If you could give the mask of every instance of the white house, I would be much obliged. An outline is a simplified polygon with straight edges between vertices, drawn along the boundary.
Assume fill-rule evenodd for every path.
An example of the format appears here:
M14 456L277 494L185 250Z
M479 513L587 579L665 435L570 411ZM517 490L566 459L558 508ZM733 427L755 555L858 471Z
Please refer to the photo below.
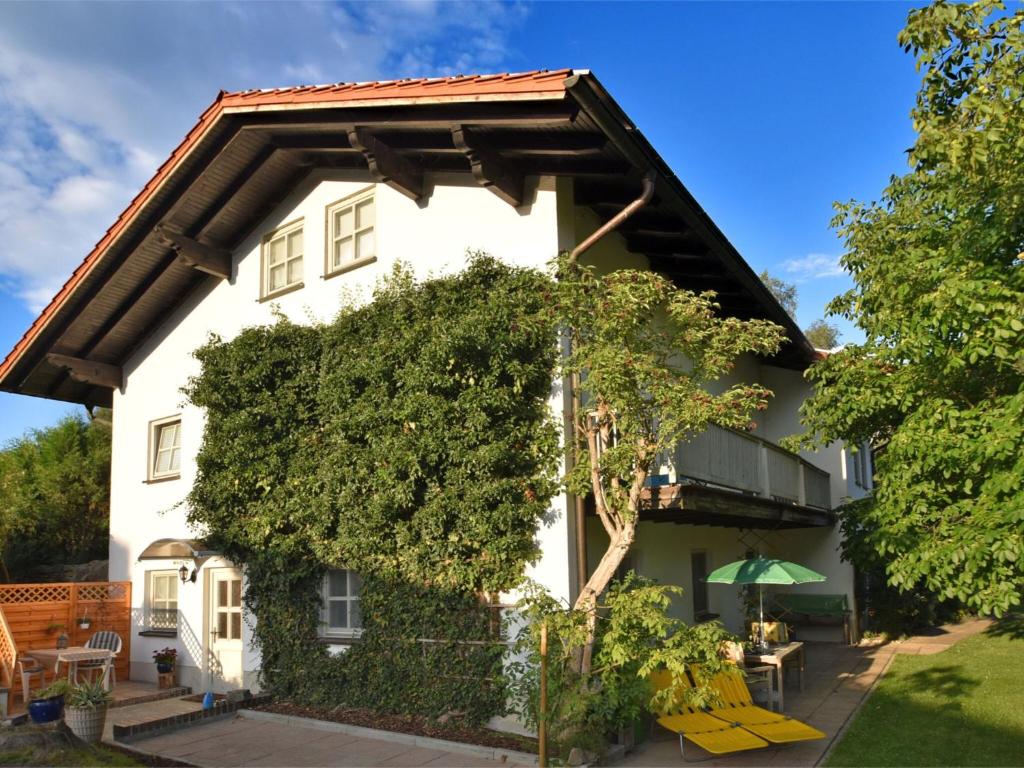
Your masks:
M269 323L275 307L297 322L333 317L343 292L363 291L400 259L421 275L461 269L467 249L482 249L509 263L542 268L557 251L574 247L640 197L644 177L654 177L653 195L583 256L607 269L628 265L660 270L686 289L717 291L725 313L771 319L787 328L788 341L773 359L745 358L736 379L763 382L776 396L750 435L715 429L684 447L664 469L638 533L632 564L640 572L686 588L673 610L687 620L718 613L731 629L741 632L743 619L736 589L700 583L708 570L756 551L796 560L828 575L828 582L803 589L854 597L854 573L838 556L839 535L832 512L845 498L863 494L869 474L864 452L851 456L840 446L799 457L777 448L778 439L799 431L797 408L809 392L801 373L817 356L794 323L629 119L589 71L565 70L221 93L0 365L0 387L8 391L114 408L109 577L132 581L138 635L131 640L132 678L153 679L152 650L168 645L178 647L182 683L221 690L254 685L260 661L248 646L250 629L243 616L244 573L235 565L202 548L200 532L188 530L182 503L193 480L204 415L184 402L180 389L198 367L191 354L212 332L229 339L245 326ZM569 601L604 546L601 529L575 500L561 496L552 503L553 524L538 530L543 555L530 574ZM325 580L325 642L340 646L358 640L358 577L334 571ZM563 410L561 387L551 405Z

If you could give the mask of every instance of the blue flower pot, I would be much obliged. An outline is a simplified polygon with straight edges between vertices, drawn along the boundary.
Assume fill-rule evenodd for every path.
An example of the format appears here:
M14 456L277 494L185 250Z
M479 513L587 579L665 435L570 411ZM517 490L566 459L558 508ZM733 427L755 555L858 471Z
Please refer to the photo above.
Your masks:
M27 708L28 713L32 721L37 724L52 722L60 719L62 715L64 703L64 696L57 696L44 699L33 700L28 703Z
M173 671L173 664L167 663L159 663L159 661L156 665L159 673L168 673Z

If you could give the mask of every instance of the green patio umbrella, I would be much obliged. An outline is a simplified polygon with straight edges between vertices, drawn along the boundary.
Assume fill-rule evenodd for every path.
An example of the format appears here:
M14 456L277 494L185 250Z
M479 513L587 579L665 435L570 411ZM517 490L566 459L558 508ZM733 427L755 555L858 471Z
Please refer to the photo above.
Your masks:
M763 584L795 584L826 581L825 576L798 564L782 560L759 557L737 561L716 569L705 578L708 583L741 584L757 584L759 588L759 595L761 647L765 647L763 599Z

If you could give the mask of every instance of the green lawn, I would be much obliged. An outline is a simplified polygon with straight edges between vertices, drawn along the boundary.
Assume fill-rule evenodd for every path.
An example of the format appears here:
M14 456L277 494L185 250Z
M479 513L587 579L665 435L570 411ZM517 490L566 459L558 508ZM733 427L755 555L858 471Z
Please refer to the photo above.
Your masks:
M95 768L103 767L120 768L133 768L144 764L122 752L101 746L80 746L45 750L26 748L0 752L0 766L49 766Z
M1000 622L986 633L968 639L939 654L924 656L897 656L825 765L832 767L855 766L1024 766L1024 616L1017 615Z

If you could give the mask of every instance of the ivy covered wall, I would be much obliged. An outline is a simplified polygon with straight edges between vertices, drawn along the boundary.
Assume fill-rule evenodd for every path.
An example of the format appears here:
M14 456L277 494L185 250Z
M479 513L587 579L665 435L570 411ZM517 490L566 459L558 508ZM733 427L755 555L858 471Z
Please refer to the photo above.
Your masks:
M503 707L499 645L420 644L419 640L493 640L491 616L480 606L480 595L513 587L537 553L534 535L557 488L558 431L548 407L557 348L549 278L536 271L508 267L487 256L476 255L462 274L417 283L400 269L380 285L369 305L344 309L330 325L299 326L283 319L271 327L249 328L229 342L214 338L196 352L203 371L185 390L192 403L205 409L207 422L189 500L189 522L207 530L210 542L247 571L246 603L256 620L255 635L262 658L263 684L278 695L325 705L367 706L388 711L435 715L455 709L480 722ZM318 640L321 579L327 567L349 567L363 575L363 639L346 653L333 658Z

